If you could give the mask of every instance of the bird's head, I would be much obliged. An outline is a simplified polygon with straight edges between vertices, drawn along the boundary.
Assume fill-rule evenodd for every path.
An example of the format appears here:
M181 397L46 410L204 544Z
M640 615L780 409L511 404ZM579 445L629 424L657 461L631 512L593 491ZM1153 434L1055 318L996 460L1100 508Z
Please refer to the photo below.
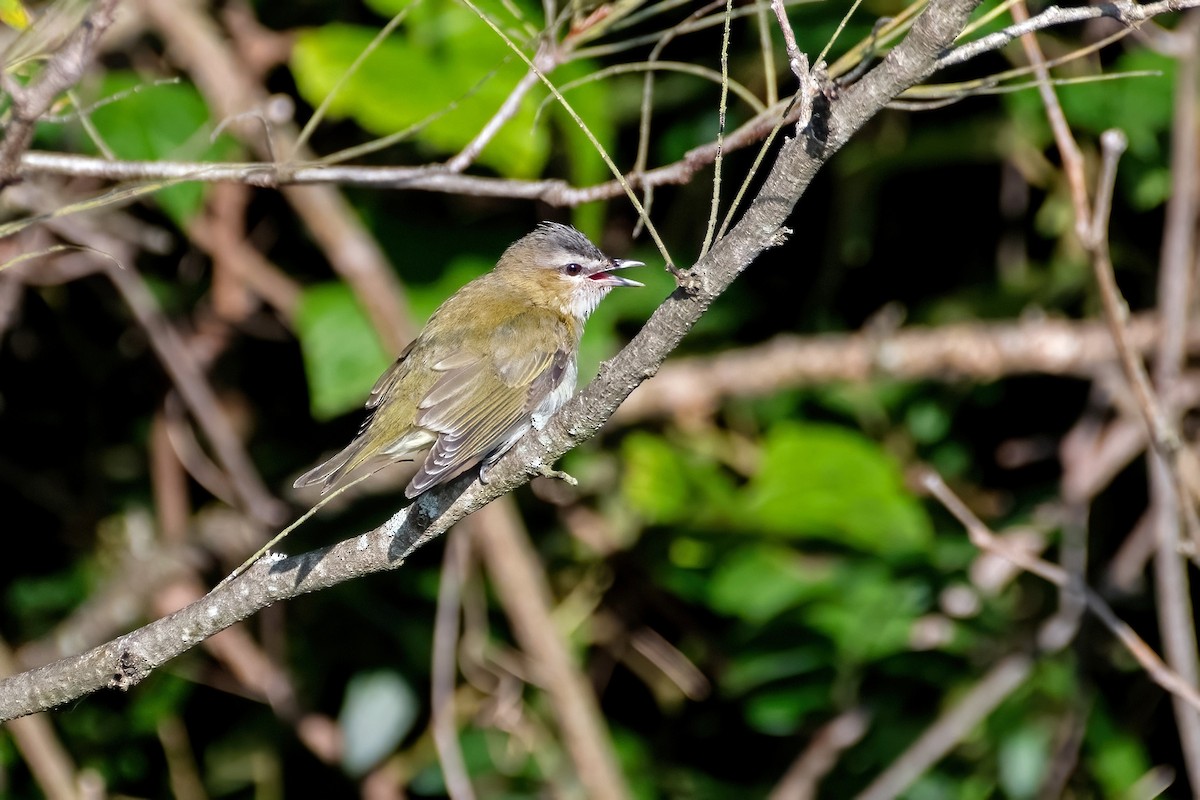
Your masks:
M558 310L581 321L585 320L612 288L621 286L638 287L644 284L613 274L615 270L644 265L641 261L615 259L606 255L574 227L544 221L534 231L517 241L506 250L497 264L496 273L519 286L533 304Z

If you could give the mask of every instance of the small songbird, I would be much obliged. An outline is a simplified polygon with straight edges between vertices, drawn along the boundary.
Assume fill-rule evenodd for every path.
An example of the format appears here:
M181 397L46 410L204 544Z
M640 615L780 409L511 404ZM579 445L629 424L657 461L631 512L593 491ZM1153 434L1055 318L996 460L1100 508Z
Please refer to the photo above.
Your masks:
M577 355L585 320L614 286L643 286L610 271L644 264L640 262L609 258L574 227L544 222L506 250L493 270L468 283L439 307L422 331L374 386L366 405L370 413L353 441L335 456L298 478L296 488L321 482L323 495L358 468L412 459L423 450L429 451L404 493L411 498L482 463L481 479L486 480L487 470L532 427L539 429L573 394L577 377Z

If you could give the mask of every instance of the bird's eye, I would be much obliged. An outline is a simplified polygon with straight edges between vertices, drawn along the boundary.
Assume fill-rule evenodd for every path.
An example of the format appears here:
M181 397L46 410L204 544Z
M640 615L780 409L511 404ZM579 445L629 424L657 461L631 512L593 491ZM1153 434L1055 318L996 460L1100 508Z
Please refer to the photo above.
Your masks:
M583 270L582 266L577 263L571 263L564 266L562 269L565 274L572 276L578 276Z

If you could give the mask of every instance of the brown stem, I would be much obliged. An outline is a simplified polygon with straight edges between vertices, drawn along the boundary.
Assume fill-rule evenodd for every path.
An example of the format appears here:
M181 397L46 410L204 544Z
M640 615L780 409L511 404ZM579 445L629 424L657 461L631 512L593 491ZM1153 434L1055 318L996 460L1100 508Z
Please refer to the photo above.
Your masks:
M529 657L535 680L551 697L563 735L563 741L579 771L579 779L587 798L627 798L629 794L622 776L596 698L581 673L574 665L566 644L551 614L552 603L545 575L522 524L511 505L494 504L483 509L472 518L475 528L473 540L482 553L493 578L492 583L508 614L516 638Z

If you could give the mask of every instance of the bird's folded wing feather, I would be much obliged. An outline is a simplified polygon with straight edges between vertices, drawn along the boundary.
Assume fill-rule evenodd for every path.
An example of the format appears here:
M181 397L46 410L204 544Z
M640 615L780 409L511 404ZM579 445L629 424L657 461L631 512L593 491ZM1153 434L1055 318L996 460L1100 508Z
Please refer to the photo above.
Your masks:
M476 465L529 423L530 413L554 386L548 377L555 373L562 374L561 363L570 355L552 347L558 340L553 337L536 337L548 347L522 348L511 346L512 336L498 330L487 353L475 354L461 350L442 358L434 366L442 375L419 403L415 424L438 434L437 441L409 486L408 495L413 496Z
M377 407L403 373L404 363L417 341L413 339L405 348L393 363L380 377L372 388L365 406L369 410Z

